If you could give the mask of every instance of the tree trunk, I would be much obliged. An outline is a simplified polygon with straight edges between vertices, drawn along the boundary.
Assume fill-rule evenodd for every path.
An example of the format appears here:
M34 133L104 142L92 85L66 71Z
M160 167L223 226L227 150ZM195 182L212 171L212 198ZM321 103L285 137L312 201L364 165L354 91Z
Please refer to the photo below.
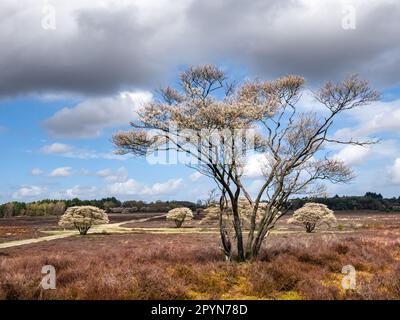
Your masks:
M258 257L261 247L262 244L266 236L267 237L269 233L269 232L272 228L271 226L267 225L265 225L264 228L261 228L252 246L252 248L250 254L251 259L255 259Z
M243 262L246 260L245 257L243 241L242 230L242 226L241 224L237 199L231 199L232 206L232 210L234 221L233 220L235 232L237 245L237 259L239 262Z
M183 220L175 220L176 228L180 228L182 226L183 222Z
M231 261L232 259L232 249L231 242L229 238L229 235L226 230L226 226L225 226L223 221L224 207L224 199L221 199L220 202L219 224L220 230L220 234L222 245L222 249L224 253L227 260Z
M86 235L88 231L90 228L91 227L81 227L77 230L79 230L80 235Z
M308 222L305 224L306 230L307 233L311 233L315 228L315 223L310 223Z

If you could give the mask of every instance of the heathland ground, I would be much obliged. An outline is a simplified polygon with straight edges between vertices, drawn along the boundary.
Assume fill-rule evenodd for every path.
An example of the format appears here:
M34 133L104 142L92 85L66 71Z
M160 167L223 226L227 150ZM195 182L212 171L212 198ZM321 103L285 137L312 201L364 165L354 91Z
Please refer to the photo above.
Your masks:
M110 215L110 226L98 226L86 236L80 236L75 232L61 230L57 225L57 217L20 217L0 220L0 299L7 299L400 299L400 214L369 212L343 212L337 214L338 226L332 229L321 229L311 234L305 233L301 228L286 224L287 218L281 220L271 235L266 241L259 261L238 264L225 261L219 247L219 236L217 226L197 219L186 223L183 228L177 229L163 217L150 220L141 214ZM42 277L41 270L44 265L54 265L57 277L56 290L44 290L40 284ZM347 265L355 266L356 274L356 288L345 290L342 286L343 275L342 268ZM18 240L26 240L21 245Z

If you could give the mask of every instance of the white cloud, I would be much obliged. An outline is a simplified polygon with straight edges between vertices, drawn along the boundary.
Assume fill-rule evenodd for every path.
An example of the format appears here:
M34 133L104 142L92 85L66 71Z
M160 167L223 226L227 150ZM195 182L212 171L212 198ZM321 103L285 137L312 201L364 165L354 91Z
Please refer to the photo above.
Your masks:
M103 169L101 170L100 170L96 172L96 176L100 177L105 178L111 175L111 170L109 169Z
M112 152L99 152L94 150L90 150L78 148L74 147L75 146L59 143L52 143L54 144L44 146L40 150L41 153L56 155L68 158L80 159L85 160L96 159L119 160L123 161L129 158L129 155L117 155Z
M179 188L182 184L182 179L171 179L165 182L159 182L152 185L145 185L140 183L133 179L130 179L124 182L117 182L113 184L108 187L108 191L115 196L121 195L154 196L170 195L175 193Z
M51 177L66 177L71 175L71 167L61 167L53 170L50 174Z
M61 197L71 198L75 198L86 199L93 198L97 196L98 189L94 186L83 186L77 185L73 187L65 190L65 191L60 192Z
M136 116L136 111L145 103L151 101L153 95L149 92L139 91L137 92L123 92L114 97L92 98L82 102L72 108L65 108L59 111L49 119L45 121L44 125L49 131L51 135L58 137L65 137L80 138L95 137L100 135L103 129L123 125L128 125L130 120L133 120Z
M331 158L342 160L345 164L350 165L359 165L373 160L377 160L381 162L391 161L397 157L400 153L400 147L398 141L393 139L387 139L375 144L363 146L346 145L345 147L341 146L342 148ZM332 150L339 150L335 149L340 146L333 146Z
M197 171L193 173L189 176L189 178L192 182L196 182L197 181L203 177L203 173L202 175L201 173Z
M61 143L54 143L50 145L46 145L41 148L41 151L46 154L65 154L71 152L73 149L73 147L69 145Z
M127 169L124 167L122 167L114 171L107 169L100 170L96 172L96 176L98 176L104 179L107 183L124 182L128 180L129 176Z
M12 197L15 199L20 199L36 197L42 196L46 191L46 189L42 187L38 186L22 186L20 189L13 193Z
M264 173L266 173L270 167L271 160L267 157L269 156L265 154L253 154L248 157L248 158L245 164L244 169L244 177L252 179L253 178L258 178L264 176Z
M371 153L371 147L348 145L345 147L335 155L333 157L334 159L338 159L343 161L345 164L350 165L359 164L363 162L368 158Z
M305 89L302 93L297 104L297 109L306 112L311 112L320 113L328 111L328 109L321 103L317 101L314 97L314 93L310 90Z
M400 132L400 99L396 100L383 102L375 102L367 106L354 109L347 113L347 114L355 120L356 123L354 127L350 127L339 129L335 134L335 138L345 140L343 139L357 138L376 135L382 133L396 133Z
M391 181L395 184L400 184L400 158L397 158L394 162L392 166L389 167L389 172L391 179Z
M31 171L31 175L34 176L38 176L43 174L44 172L42 169L38 168L33 168Z

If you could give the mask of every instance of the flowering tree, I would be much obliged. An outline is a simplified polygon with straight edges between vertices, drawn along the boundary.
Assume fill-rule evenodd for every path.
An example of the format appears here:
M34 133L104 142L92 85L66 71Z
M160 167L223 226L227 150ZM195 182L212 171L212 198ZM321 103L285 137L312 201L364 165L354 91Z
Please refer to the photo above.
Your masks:
M242 226L247 229L249 228L253 211L253 207L245 197L240 197L238 201L238 206L240 214ZM220 209L218 204L214 203L215 204L211 204L203 210L205 216L202 220L201 223L212 221L219 221L220 215L219 216ZM233 214L232 208L230 204L225 208L224 207L225 212L222 216L224 225L228 226L232 220L228 218ZM263 211L264 211L268 203L260 203L259 206L256 217L256 223L260 222L263 215ZM232 231L232 225L228 229Z
M183 208L177 208L170 210L166 216L166 219L170 221L174 221L176 225L177 228L180 228L182 226L183 222L189 220L193 219L193 214L190 208L181 207Z
M77 206L68 208L62 216L59 222L59 226L66 228L74 228L78 230L81 235L86 235L88 231L91 227L93 225L107 224L109 221L108 217L104 210L98 208L93 206Z
M292 217L287 222L291 224L296 224L304 226L306 228L306 232L310 233L314 230L316 226L324 224L331 226L336 224L336 219L333 211L329 209L326 205L318 203L306 203L303 207L295 211Z
M185 164L212 179L220 189L219 212L221 242L226 256L241 261L257 257L263 242L275 224L288 210L288 200L291 195L300 194L317 195L323 191L323 185L318 181L346 182L353 178L351 170L341 161L328 158L324 148L332 143L364 145L375 141L337 140L328 134L335 120L345 111L359 107L379 99L379 94L355 76L336 84L328 82L313 95L325 108L325 113L320 117L310 112L300 112L297 103L304 89L304 78L297 76L286 76L273 81L248 81L238 85L230 82L223 71L211 65L187 68L180 76L180 85L178 89L168 87L160 91L160 99L147 104L138 113L136 120L131 122L132 130L116 133L112 138L119 154L131 153L142 156L165 152L175 152L192 157ZM245 164L249 155L260 152L267 159L263 165L263 182L253 198L243 177ZM243 195L251 206L250 225L246 240L244 235L239 200ZM233 227L233 238L225 231L226 225L222 222L227 219ZM257 217L261 202L268 203L262 210L262 216L258 224Z

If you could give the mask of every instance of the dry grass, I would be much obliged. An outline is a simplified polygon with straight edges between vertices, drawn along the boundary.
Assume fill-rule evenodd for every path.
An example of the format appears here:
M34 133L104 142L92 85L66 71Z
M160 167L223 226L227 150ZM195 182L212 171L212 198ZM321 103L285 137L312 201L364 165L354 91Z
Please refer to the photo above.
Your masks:
M218 234L199 232L172 234L165 233L153 234L94 234L83 237L76 236L69 238L0 250L0 299L400 299L400 215L340 215L339 221L343 226L342 231L321 231L307 235L298 228L287 225L284 219L279 224L279 232L269 237L259 261L240 264L225 262L219 248ZM31 230L54 229L54 221L38 218L0 220L0 234L12 229L19 238L31 236ZM42 265L52 264L57 270L57 290L43 290L40 286ZM354 265L357 272L357 289L345 291L341 285L343 265ZM168 227L164 221L154 221L130 226L164 229ZM194 231L196 227L207 228L196 221L187 226L184 231ZM131 215L113 217L114 222L132 220Z
M278 235L271 237L259 261L241 264L225 262L218 248L218 237L211 234L152 235L148 234L128 234L124 235L95 235L59 240L0 251L0 299L7 299L400 299L400 270L399 265L400 247L395 241L384 246L368 234L342 235L331 237L319 234L297 236L295 242L292 235ZM57 290L42 290L39 284L42 276L40 272L44 264L52 264L57 269ZM342 266L352 263L357 271L357 290L345 291L341 288Z

